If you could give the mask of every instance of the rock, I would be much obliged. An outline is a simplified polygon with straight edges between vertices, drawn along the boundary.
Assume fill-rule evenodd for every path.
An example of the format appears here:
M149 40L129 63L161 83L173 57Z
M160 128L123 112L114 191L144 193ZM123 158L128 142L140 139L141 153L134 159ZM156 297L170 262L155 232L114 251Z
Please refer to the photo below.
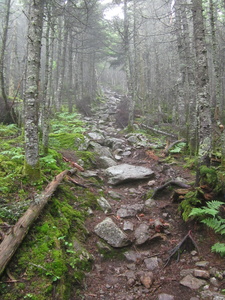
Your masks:
M153 283L153 273L151 272L147 272L149 273L146 273L140 276L140 281L145 287L149 289L152 285Z
M123 229L124 231L128 230L133 231L134 226L132 222L128 221L124 221Z
M121 195L118 193L113 191L109 191L108 193L110 197L112 197L114 199L121 199Z
M180 271L181 278L182 277L186 276L192 274L193 274L194 270L195 269L184 269Z
M136 239L135 244L138 245L144 244L149 238L149 228L150 228L148 224L142 223L144 224L140 224L136 229L134 233L135 239Z
M188 287L193 290L197 290L198 289L207 283L204 280L196 278L195 277L191 275L187 275L187 276L183 278L180 282L181 285Z
M209 272L205 270L201 270L195 269L193 273L194 276L197 277L205 279L209 279L210 277L210 276Z
M151 208L157 205L156 201L152 199L147 199L145 202L145 206L149 208Z
M101 156L101 158L100 156L98 160L99 166L100 168L105 169L106 169L113 166L117 165L117 164L112 158L105 156Z
M123 148L124 144L125 146L125 141L122 139L111 137L106 139L105 140L105 145L113 149L114 150L118 149L119 148Z
M122 183L131 181L144 179L151 178L154 176L154 172L150 169L145 167L126 164L121 164L116 166L110 167L105 170L106 171L106 175L109 176L109 181L108 179L109 184L116 185Z
M124 247L130 244L130 242L126 234L109 218L104 219L102 222L95 226L94 231L97 235L103 239L108 242L108 244L112 246L113 247L119 248Z
M173 295L165 294L159 294L158 296L158 300L174 300L175 299Z
M81 175L86 178L92 177L97 178L95 177L99 178L98 173L98 171L94 171L88 170L83 172L82 171Z
M218 287L219 286L219 282L215 277L211 277L213 278L210 278L210 282L213 286Z
M141 259L141 254L132 250L130 250L126 252L125 251L124 255L128 261L133 262L135 263Z
M90 138L93 140L98 141L103 141L104 140L104 136L100 133L96 132L91 132L87 134L89 137Z
M144 209L144 205L142 204L137 204L139 203L132 205L122 205L120 209L117 212L117 216L121 217L122 218L130 217L134 216L138 213L139 213Z
M151 258L146 258L144 261L145 264L147 269L151 271L152 271L159 267L158 262L158 261L157 257L153 257Z
M111 212L112 210L111 206L107 200L103 197L102 197L98 199L97 200L97 201L99 205L105 213Z
M89 145L88 150L94 149L92 150L97 153L98 153L98 154L100 157L103 156L109 157L113 159L112 153L110 151L108 147L102 146L98 143L92 141L92 142L89 143ZM89 149L90 146L91 149Z
M207 261L199 261L194 264L198 267L202 267L205 268L209 266L209 262Z

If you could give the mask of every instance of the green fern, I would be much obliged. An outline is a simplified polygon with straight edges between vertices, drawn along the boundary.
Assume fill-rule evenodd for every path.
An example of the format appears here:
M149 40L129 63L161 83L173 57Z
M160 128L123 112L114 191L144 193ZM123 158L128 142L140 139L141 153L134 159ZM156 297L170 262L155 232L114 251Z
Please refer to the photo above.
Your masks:
M219 243L219 242L215 244L214 244L211 249L213 252L218 253L222 256L225 256L225 244L223 243Z
M193 208L189 216L197 216L212 215L214 217L218 214L218 210L220 206L224 204L225 203L220 201L214 200L210 202L207 202L207 206L205 206L201 208Z
M193 208L189 216L202 217L204 218L200 221L204 224L211 228L217 233L221 235L225 234L225 219L220 216L219 215L219 209L221 205L224 205L224 202L214 200L206 203L208 205L201 208ZM222 256L225 256L225 243L220 243L218 242L211 247L212 252L214 252L218 253Z

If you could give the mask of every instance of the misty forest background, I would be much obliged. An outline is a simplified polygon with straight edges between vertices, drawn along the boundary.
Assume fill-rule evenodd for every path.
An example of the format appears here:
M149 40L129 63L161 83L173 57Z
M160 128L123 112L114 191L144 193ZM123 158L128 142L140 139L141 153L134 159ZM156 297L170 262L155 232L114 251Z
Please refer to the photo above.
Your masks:
M135 113L140 115L142 124L161 127L166 123L169 130L174 130L181 137L186 139L191 154L199 154L200 163L208 164L213 148L213 130L223 145L224 102L225 96L224 82L225 78L224 61L225 50L224 17L225 2L221 0L208 0L144 1L140 0L106 1L43 1L18 1L2 0L0 4L1 22L1 41L0 78L3 109L1 115L1 122L15 121L25 125L26 159L27 169L35 169L38 164L38 123L43 130L43 145L48 149L48 121L51 115L62 110L72 111L76 108L87 115L91 114L91 107L105 89L125 95L127 118L127 125L133 128ZM11 108L20 105L24 100L24 109L22 114L13 117ZM113 17L108 13L111 8L119 8L121 12Z

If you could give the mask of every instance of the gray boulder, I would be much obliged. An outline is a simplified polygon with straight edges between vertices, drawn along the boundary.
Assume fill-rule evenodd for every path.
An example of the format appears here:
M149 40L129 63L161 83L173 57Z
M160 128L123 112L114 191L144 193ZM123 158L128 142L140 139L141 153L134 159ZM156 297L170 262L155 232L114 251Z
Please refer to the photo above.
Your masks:
M94 230L97 235L103 239L110 245L113 247L119 248L124 247L130 244L130 241L127 236L111 219L112 218L106 218L106 219L102 221L102 222L95 226Z
M154 172L150 169L145 167L132 165L126 164L121 164L119 165L110 167L105 170L107 176L109 176L109 181L108 179L109 184L115 185L126 182L144 179L153 178L154 176Z

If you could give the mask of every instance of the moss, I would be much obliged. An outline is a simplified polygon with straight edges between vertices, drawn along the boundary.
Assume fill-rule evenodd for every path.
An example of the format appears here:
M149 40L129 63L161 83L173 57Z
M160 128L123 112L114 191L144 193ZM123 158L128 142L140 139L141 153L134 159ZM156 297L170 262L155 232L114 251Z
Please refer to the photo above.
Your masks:
M24 175L25 175L30 178L28 179L33 182L39 180L41 176L40 164L38 161L37 164L34 166L29 165L25 160L24 165Z
M190 212L191 214L192 209L200 204L201 204L201 200L199 198L199 190L194 190L196 191L191 191L185 195L184 199L180 204L178 210L181 213L184 220L185 221L187 221L189 218Z

